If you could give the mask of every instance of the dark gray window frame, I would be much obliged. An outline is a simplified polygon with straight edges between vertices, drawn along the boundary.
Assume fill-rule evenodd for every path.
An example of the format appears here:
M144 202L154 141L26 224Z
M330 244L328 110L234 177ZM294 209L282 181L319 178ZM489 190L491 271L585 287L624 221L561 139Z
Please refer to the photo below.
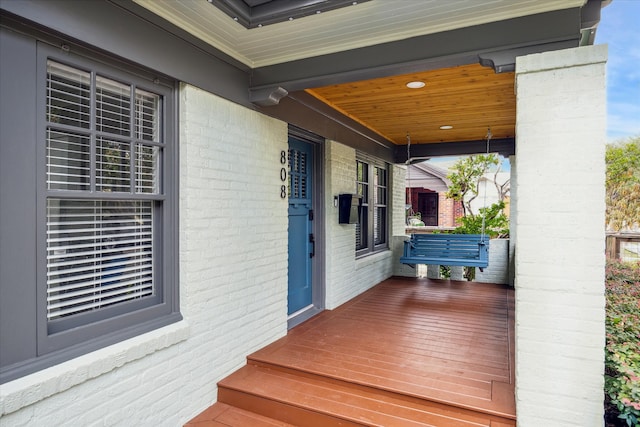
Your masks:
M31 174L33 184L19 187L29 190L17 200L19 206L32 208L36 215L27 215L33 222L19 218L9 218L2 209L3 240L0 244L4 256L19 235L29 240L16 246L32 254L31 259L24 259L21 268L2 275L2 300L0 309L5 310L13 304L17 306L8 310L7 317L23 309L13 326L5 324L0 332L0 347L3 347L0 370L0 384L54 365L78 356L176 322L182 319L179 309L178 232L178 176L178 83L174 80L123 62L76 46L60 48L23 36L13 36L5 39L4 54L15 55L15 49L21 50L19 65L11 69L14 78L22 74L26 76L16 83L35 85L35 100L18 101L5 99L1 106L3 113L14 106L21 109L22 127L30 123L35 132L25 132L17 125L8 127L0 152L28 156L26 162L35 165L30 171L19 174L23 178ZM163 199L158 217L154 219L158 241L154 246L154 274L158 279L158 298L149 304L131 304L131 310L116 306L109 318L93 319L88 323L52 332L49 327L46 314L46 203L47 197L45 169L46 101L46 64L48 59L80 68L98 70L104 75L121 81L134 83L141 88L163 96L163 131L165 146L161 165L163 177ZM3 175L5 189L11 185L11 173L7 169ZM11 136L17 136L23 146L27 142L29 147L12 147ZM14 226L27 232L3 233L7 228ZM79 195L79 198L96 199L95 195ZM20 329L21 333L13 333L12 328ZM3 167L9 164L9 160L4 160ZM26 272L14 274L22 269Z
M359 249L356 246L356 258L358 258L382 251L387 250L389 246L390 226L389 222L390 216L390 201L391 177L390 173L391 169L389 164L380 159L364 154L366 153L356 152L356 163L361 162L366 164L368 173L367 182L368 187L367 196L367 200L362 200L363 207L366 206L366 209L361 208L360 213L362 223L363 221L362 216L366 214L366 230L362 230L366 233L366 246ZM384 234L384 242L376 244L374 238L374 211L378 205L375 204L375 194L377 190L374 180L374 173L376 168L384 169L386 173L386 198L384 223L385 227ZM356 192L358 192L358 184L361 183L355 176Z

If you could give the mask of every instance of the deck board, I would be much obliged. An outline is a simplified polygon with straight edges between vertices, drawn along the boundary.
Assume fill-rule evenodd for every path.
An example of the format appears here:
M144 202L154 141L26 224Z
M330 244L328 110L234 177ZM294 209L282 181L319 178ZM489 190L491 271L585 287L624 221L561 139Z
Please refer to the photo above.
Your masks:
M241 427L262 425L344 426L443 426L471 426L500 427L515 426L514 371L514 290L501 285L422 279L390 278L336 309L325 311L289 331L287 336L248 356L246 366L219 382L219 402L195 418L188 425Z
M260 363L286 367L364 385L515 419L512 346L513 314L511 304L513 289L499 285L463 282L392 278L385 281L335 310L325 312L292 330L286 337L249 356L250 363Z

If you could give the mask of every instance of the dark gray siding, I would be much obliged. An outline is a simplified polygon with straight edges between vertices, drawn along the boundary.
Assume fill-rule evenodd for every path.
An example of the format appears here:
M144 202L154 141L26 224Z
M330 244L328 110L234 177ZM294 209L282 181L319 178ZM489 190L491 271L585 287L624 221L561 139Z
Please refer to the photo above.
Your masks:
M36 64L36 44L34 40L0 28L0 62L2 69L0 76L0 153L0 335L2 343L0 347L0 365L4 366L36 356L36 319L32 316L35 312L37 283L35 266L36 254L36 164L36 128L34 123L36 96L35 80Z

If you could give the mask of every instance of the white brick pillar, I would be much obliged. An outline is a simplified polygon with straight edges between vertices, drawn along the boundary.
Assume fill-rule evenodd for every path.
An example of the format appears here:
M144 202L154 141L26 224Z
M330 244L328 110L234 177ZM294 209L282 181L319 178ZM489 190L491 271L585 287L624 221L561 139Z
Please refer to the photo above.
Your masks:
M517 103L516 146L517 168L515 216L516 274L516 394L518 425L523 427L560 426L601 427L603 423L603 374L605 335L604 322L604 211L604 186L605 170L604 159L606 116L605 78L606 46L598 45L532 55L518 58L516 64L516 83Z
M509 284L514 287L515 279L515 270L516 248L515 244L516 240L517 228L516 226L517 222L517 163L515 155L509 156L510 170L510 185L509 228Z
M464 278L464 267L460 266L450 266L450 280L462 281L467 279Z
M438 265L427 265L427 275L426 277L430 279L440 279L440 266Z

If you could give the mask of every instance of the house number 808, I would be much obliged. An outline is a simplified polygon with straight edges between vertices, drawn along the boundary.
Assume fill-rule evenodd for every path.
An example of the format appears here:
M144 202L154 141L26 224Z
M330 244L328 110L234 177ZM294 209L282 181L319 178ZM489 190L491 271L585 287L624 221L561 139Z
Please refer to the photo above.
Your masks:
M280 177L282 182L286 182L287 178L287 171L285 167L282 167L280 171ZM286 164L287 160L286 151L282 149L281 154L280 163L284 165ZM280 189L281 193L280 192L280 197L284 199L287 196L286 185L281 185Z

